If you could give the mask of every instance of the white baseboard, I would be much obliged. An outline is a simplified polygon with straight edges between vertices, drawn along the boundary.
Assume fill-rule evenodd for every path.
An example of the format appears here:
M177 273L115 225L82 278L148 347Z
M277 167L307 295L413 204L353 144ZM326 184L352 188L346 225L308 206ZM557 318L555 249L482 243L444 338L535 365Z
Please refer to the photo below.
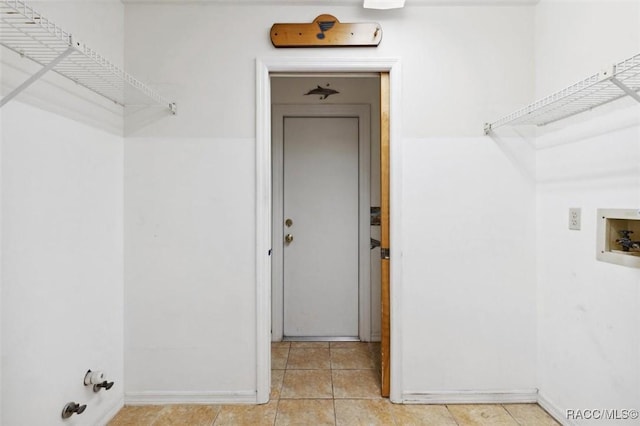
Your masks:
M146 391L142 392L126 392L124 401L126 405L151 405L174 404L257 404L257 396L256 391L218 392L196 392L176 391L172 392L168 391Z
M124 397L120 397L116 402L98 421L97 424L106 426L113 417L121 410L124 405Z
M569 419L567 419L566 412L558 408L557 405L550 401L541 391L538 395L538 404L552 416L559 423L564 426L576 426L576 423Z
M491 404L514 403L536 403L538 400L538 393L537 389L529 389L525 390L475 391L444 391L422 392L404 392L402 395L402 403L407 404Z

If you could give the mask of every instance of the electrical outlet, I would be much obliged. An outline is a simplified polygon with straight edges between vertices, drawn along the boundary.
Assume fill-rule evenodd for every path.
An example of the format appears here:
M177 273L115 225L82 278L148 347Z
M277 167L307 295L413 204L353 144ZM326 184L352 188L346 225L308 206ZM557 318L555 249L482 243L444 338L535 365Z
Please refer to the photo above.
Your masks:
M581 228L581 208L570 208L569 211L569 229L572 230L580 230Z

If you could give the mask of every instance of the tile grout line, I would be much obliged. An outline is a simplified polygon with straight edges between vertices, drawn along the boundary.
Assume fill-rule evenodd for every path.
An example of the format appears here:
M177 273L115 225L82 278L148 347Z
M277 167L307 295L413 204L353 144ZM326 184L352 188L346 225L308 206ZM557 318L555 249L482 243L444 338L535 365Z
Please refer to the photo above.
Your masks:
M276 412L274 418L274 426L276 424L279 412L279 405L282 399L282 393L284 389L284 379L288 369L289 371L289 358L291 354L292 345L289 342L287 353L287 361L285 364L285 369L283 375L283 381L280 390L279 395L276 406Z
M217 419L221 412L223 408L223 405L221 404L219 409L214 417L210 426L214 426Z
M336 406L335 391L333 377L333 368L332 359L331 342L329 345L329 366L331 379L332 391L332 396L334 412L334 425L337 426L337 413Z
M454 414L449 408L449 404L445 404L447 411L448 412L455 423L456 425L460 426L460 424Z
M273 426L277 425L276 424L279 412L279 405L281 400L280 396L277 400L276 405L274 418L273 422Z
M515 422L517 425L522 426L522 422L521 424L511 413L505 406L504 404L500 404L500 405Z

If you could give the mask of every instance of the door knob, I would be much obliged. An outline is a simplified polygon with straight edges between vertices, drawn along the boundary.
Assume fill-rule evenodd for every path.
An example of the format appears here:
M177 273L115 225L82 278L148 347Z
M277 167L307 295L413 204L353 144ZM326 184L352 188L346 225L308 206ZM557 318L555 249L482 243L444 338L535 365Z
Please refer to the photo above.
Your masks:
M290 244L293 240L294 239L292 234L287 234L285 237L285 242L288 244Z

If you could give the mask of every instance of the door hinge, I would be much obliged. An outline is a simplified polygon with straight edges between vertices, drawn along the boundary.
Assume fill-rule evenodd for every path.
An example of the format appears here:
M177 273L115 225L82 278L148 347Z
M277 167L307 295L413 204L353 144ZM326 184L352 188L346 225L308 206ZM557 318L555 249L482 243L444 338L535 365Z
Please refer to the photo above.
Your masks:
M386 260L390 259L390 248L381 248L381 259L386 259Z

